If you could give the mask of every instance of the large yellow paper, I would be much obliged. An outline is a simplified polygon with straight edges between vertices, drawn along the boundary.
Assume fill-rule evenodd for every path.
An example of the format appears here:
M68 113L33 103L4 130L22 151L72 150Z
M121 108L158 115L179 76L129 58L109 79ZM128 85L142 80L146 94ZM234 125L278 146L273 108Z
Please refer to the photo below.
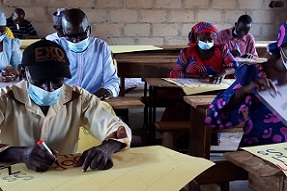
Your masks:
M227 89L234 81L234 79L223 79L220 84L214 84L207 82L210 80L206 79L200 79L182 78L162 78L165 80L171 83L173 83L177 85L182 88L186 95L192 95L196 94L201 93L212 91L221 90Z
M245 150L263 159L272 163L276 166L286 175L287 175L287 143L279 143L277 144L272 144L259 146L247 147L242 147L241 149Z
M49 171L42 173L38 173L27 169L23 163L12 165L12 172L19 172L8 176L8 171L5 169L0 170L0 187L5 191L29 191L33 190L50 191L75 191L83 190L87 191L91 190L95 191L99 190L112 191L116 190L121 191L127 191L131 190L142 191L160 191L158 190L173 191L178 190L183 187L189 182L202 172L215 164L207 159L193 157L186 155L177 152L161 146L151 146L147 147L141 147L128 149L113 155L114 164L114 168L104 171L93 171L89 170L85 173L81 172L80 167L76 168L72 166L79 156L75 155L59 156L58 161L60 162L61 168L53 165Z
M39 41L41 39L22 39L20 40L21 44L20 49L24 49L28 46L35 42Z
M113 53L122 53L131 52L140 51L155 50L159 50L164 49L156 46L150 45L109 45L109 46Z

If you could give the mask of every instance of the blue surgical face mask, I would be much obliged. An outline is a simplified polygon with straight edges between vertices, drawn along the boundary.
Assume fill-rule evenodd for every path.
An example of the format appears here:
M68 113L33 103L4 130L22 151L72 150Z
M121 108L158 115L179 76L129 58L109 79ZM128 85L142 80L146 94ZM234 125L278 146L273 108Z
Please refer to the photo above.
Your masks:
M208 43L206 43L202 41L198 40L198 44L199 48L203 50L207 50L213 47L214 46L214 42Z
M2 42L6 35L6 32L4 33L0 36L0 42Z
M280 50L282 62L286 69L287 71L287 57L284 53L281 47L280 46ZM285 59L285 61L283 60ZM284 56L284 59L283 58Z
M68 44L68 46L72 51L77 53L82 52L88 47L89 43L89 37L87 37L87 38L79 42L75 43L71 42L67 40Z
M61 94L62 88L62 87L59 88L54 91L50 92L47 91L32 84L27 80L28 84L28 87L27 91L29 96L37 105L42 106L49 106L53 105L57 101Z

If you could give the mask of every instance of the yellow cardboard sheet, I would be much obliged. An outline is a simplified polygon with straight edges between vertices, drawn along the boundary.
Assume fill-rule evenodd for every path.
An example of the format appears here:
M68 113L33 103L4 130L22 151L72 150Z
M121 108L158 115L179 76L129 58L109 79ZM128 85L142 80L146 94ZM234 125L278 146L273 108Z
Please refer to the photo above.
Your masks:
M113 53L122 53L131 52L140 51L155 50L159 50L164 49L156 46L150 45L109 45L109 46Z
M21 44L20 49L24 49L31 44L40 40L41 39L22 39L20 40Z
M81 167L75 168L73 166L79 155L71 155L59 156L58 159L61 167L53 166L46 172L42 173L38 173L27 169L25 165L21 163L10 166L13 174L9 175L7 169L0 170L0 190L9 191L29 191L33 190L50 191L80 191L78 190L93 191L101 190L110 191L120 190L127 191L157 191L161 190L168 191L173 191L178 190L183 187L189 182L202 172L215 164L207 159L193 157L179 153L161 146L143 147L133 148L116 153L113 157L114 161L114 168L104 171L95 171L89 170L86 172L81 172Z
M287 175L287 143L279 143L277 144L272 144L259 146L247 147L242 147L241 149L245 150L263 159L272 163L276 166L286 175Z
M210 80L206 79L199 79L181 78L162 78L165 80L171 83L173 83L177 85L182 88L186 95L192 95L196 94L201 93L212 91L221 90L227 89L234 81L234 79L223 79L220 84L212 84L208 82Z

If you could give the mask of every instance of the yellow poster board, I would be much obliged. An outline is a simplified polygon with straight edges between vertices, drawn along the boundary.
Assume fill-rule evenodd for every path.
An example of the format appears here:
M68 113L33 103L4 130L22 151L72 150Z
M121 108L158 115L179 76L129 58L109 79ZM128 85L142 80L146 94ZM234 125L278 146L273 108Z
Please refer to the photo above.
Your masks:
M245 150L263 159L272 163L276 166L286 175L287 175L287 143L279 143L277 144L272 144L259 146L247 147L242 147L241 149Z
M29 191L33 190L48 191L80 191L78 190L93 191L101 190L110 191L120 190L127 191L160 191L158 190L170 191L179 190L202 172L215 164L207 159L193 157L183 154L177 152L161 146L150 146L148 147L141 147L128 149L113 155L114 167L108 170L102 171L95 171L89 170L86 172L82 172L80 167L75 168L73 165L79 156L77 155L71 155L59 156L58 159L60 166L53 166L46 172L42 173L38 173L27 169L25 165L21 163L9 166L12 174L8 174L8 168L0 170L0 190L9 191Z

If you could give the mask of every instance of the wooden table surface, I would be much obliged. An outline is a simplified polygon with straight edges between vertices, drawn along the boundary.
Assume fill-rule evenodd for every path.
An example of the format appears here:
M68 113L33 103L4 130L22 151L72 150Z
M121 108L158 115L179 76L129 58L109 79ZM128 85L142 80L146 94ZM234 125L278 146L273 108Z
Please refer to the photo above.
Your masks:
M200 95L198 96L184 96L184 101L193 107L197 109L198 108L202 108L207 109L208 107L214 99L216 95Z
M138 99L140 98L132 97L117 97L105 100L108 103L114 108L112 109L128 109L139 108L143 108L144 106L144 104Z

